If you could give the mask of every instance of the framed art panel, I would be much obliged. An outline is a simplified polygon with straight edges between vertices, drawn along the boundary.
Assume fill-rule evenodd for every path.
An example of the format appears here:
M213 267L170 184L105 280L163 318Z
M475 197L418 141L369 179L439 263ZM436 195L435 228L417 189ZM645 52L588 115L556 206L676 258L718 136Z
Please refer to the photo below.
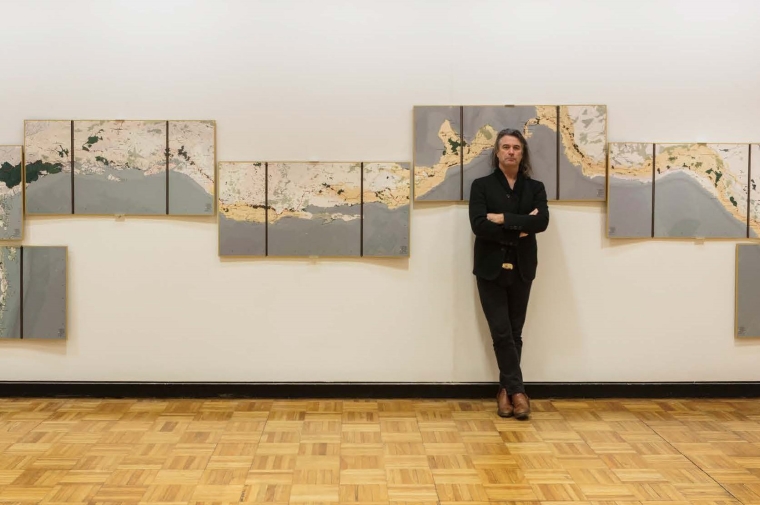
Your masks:
M262 162L221 162L219 166L219 200L218 204L219 256L266 256L266 164Z
M462 108L458 106L414 106L414 200L439 202L462 201L462 141L461 120Z
M169 155L168 174L168 215L214 215L215 183L215 121L168 121L168 151Z
M0 339L21 339L21 248L13 246L0 246Z
M381 163L363 163L362 202L362 256L409 256L410 208L410 163Z
M604 201L606 196L607 140L607 108L603 105L561 105L559 109L559 129L560 133L559 158L559 201Z
M735 302L735 337L760 337L760 244L736 244L736 274L735 281L736 285Z
M24 246L22 250L23 258L23 303L22 307L23 319L23 339L67 339L67 248L59 246Z
M167 211L167 121L74 121L74 214L109 215L165 215Z
M607 234L609 238L652 238L653 200L654 144L642 143L609 143L609 168L607 198Z
M267 164L267 238L268 256L359 256L361 247L361 188L362 176L360 163L326 163L283 162Z
M73 149L72 120L26 120L25 125L25 212L30 215L71 215L73 211L73 194L72 159Z
M747 222L749 167L749 144L655 144L655 151L654 236L660 238L747 238Z

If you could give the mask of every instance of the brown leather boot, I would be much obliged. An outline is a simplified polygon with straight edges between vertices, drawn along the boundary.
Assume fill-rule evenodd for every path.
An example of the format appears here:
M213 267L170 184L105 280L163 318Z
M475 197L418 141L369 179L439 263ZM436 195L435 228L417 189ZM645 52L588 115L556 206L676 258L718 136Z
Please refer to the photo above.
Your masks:
M530 413L530 405L528 396L524 393L517 393L513 394L511 399L513 406L513 412L516 419L521 420L528 420Z
M497 396L497 414L501 417L507 418L513 416L513 407L508 394L505 388L501 388Z

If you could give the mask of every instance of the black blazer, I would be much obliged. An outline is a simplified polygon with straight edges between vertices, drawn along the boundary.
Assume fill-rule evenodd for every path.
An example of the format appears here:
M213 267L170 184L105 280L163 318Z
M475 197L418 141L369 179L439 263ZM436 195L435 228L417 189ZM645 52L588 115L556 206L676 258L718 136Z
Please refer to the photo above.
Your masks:
M474 265L473 272L476 276L490 280L496 279L501 272L507 246L517 247L517 257L518 269L524 281L531 281L535 278L537 266L537 244L535 234L546 230L549 222L549 215L546 191L543 183L520 174L515 186L522 185L518 207L518 213L506 213L509 185L501 170L497 169L489 175L477 179L472 182L469 204L469 215L472 229L476 237L474 248ZM487 213L504 213L504 225L497 225L486 218ZM528 214L538 208L538 215L532 216ZM526 237L519 238L520 232L528 233Z

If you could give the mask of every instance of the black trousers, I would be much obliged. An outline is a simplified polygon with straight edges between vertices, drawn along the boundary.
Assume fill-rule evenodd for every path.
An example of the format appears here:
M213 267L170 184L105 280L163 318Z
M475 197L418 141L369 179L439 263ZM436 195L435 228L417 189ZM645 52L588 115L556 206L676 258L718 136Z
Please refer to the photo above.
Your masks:
M532 281L525 282L520 276L519 271L515 270L502 270L498 278L494 280L487 280L477 277L477 285L481 303L491 334L495 353L500 373L499 381L501 386L507 389L508 394L525 393L520 365L522 346L522 332L525 321Z

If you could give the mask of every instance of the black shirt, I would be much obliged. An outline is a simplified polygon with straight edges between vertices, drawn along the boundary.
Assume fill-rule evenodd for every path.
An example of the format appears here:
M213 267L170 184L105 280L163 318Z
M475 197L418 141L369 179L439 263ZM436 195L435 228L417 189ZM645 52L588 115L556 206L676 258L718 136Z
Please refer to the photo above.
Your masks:
M509 188L509 183L501 169L495 169L496 176L504 183L508 203L505 209L505 212L516 214L519 213L519 205L524 186L524 175L519 171L513 188ZM504 262L507 263L511 263L517 267L517 253L516 246L507 246L506 248Z

